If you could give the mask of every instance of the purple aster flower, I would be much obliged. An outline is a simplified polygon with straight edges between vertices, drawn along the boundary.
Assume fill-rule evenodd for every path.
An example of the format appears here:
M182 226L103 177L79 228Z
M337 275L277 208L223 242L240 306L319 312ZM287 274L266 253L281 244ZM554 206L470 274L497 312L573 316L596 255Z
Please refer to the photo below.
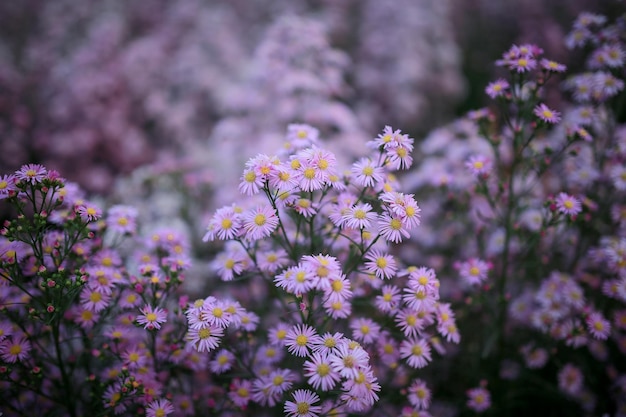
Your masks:
M47 172L46 168L41 165L37 164L29 164L21 167L15 174L18 179L25 182L30 182L31 184L35 184L41 182L46 176Z
M505 79L500 79L493 82L488 85L485 90L486 94L493 99L494 99L503 95L505 91L509 88L509 84Z
M541 103L535 107L533 112L538 118L547 123L554 124L558 123L561 119L560 113L549 108L545 104Z
M560 213L571 216L574 216L581 212L582 209L581 202L575 197L563 192L558 194L555 200L556 208Z

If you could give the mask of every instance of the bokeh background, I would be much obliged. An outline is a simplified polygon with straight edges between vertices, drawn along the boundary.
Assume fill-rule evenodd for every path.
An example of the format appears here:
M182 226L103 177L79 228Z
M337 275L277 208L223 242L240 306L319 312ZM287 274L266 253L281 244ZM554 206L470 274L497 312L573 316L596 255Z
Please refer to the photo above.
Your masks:
M535 42L554 60L566 60L564 38L578 12L586 10L611 15L623 3L615 0L440 0L399 0L387 3L376 0L228 0L190 0L175 2L164 0L24 0L0 2L0 171L9 173L28 161L54 168L92 193L109 195L120 188L119 179L150 165L153 172L183 170L189 183L209 185L214 193L231 186L233 177L238 178L241 162L261 151L270 153L290 122L304 122L317 126L332 148L348 158L387 123L419 138L467 110L485 105L483 88L494 75L493 61L513 43Z

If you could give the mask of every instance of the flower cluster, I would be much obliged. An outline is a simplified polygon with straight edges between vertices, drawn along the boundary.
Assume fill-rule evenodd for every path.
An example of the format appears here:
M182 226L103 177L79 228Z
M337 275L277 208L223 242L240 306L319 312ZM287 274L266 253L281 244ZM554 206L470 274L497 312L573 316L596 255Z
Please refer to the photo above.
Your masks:
M217 209L209 221L204 240L224 243L212 266L223 281L242 281L263 291L258 297L271 297L272 302L255 311L263 327L273 329L264 335L254 332L255 328L243 330L256 335L251 341L232 333L226 299L212 296L188 308L189 330L198 351L215 351L220 343L259 353L252 356L243 356L235 366L248 377L239 377L229 394L235 406L255 404L262 406L283 402L287 415L319 415L320 410L353 413L369 411L378 400L383 383L399 384L394 377L399 372L409 375L431 362L433 349L444 354L446 343L459 343L460 336L451 307L439 299L439 282L434 271L428 267L403 266L392 253L392 245L409 239L413 230L420 225L421 211L413 195L401 192L393 172L411 167L414 139L388 126L368 144L372 152L343 170L332 152L317 146L318 131L308 125L289 125L286 137L288 144L281 155L260 154L246 162L238 190L249 199ZM404 401L415 409L425 411L429 402L408 399ZM299 362L303 375L294 374L283 366ZM249 396L242 398L240 384L246 384ZM296 402L286 400L291 394Z

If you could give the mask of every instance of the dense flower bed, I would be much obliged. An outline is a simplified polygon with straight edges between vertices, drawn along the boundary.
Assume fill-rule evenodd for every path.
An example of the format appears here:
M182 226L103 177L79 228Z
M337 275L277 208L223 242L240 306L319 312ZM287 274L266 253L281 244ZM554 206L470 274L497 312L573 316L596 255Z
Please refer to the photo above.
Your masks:
M626 130L623 118L626 21L585 12L575 21L566 46L587 49L584 72L572 73L534 44L513 45L496 63L502 75L484 87L493 104L434 131L420 142L393 126L383 126L355 149L338 155L324 140L324 130L296 121L306 113L275 114L266 120L286 122L281 145L252 156L241 166L235 193L228 189L205 215L200 239L193 238L198 219L187 218L187 228L156 227L147 221L146 208L90 196L56 170L34 163L0 176L0 203L8 214L0 230L0 413L9 416L54 415L239 416L403 416L528 415L626 415ZM300 51L285 51L275 39L293 33L294 19L280 23L258 56L270 61L256 77L297 102L301 97L285 87L272 71L293 76L293 62L279 59L281 51L297 57ZM327 51L315 27L299 22L312 33L306 40L322 63L309 62L292 82L311 82L339 89L342 58ZM259 121L252 107L235 122L250 125ZM341 107L330 96L319 95L315 105ZM324 65L327 71L316 75L313 69ZM557 100L545 92L562 91Z

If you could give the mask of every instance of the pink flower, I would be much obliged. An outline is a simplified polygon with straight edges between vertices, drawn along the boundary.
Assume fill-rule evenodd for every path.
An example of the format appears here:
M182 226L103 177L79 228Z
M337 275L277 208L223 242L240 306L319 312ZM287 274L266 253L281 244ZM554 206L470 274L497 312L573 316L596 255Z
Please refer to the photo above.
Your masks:
M479 413L485 411L491 407L491 403L490 392L486 389L482 387L479 387L468 390L467 395L468 397L467 406L471 409Z
M166 399L158 399L150 402L146 408L146 417L164 417L174 412L174 408L170 401Z
M0 178L0 200L6 198L10 196L16 192L17 188L15 184L18 178L14 175L2 175Z
M559 212L566 215L569 215L570 217L575 216L582 211L582 207L581 203L577 198L563 192L562 192L557 195L555 201L556 207Z
M8 363L15 363L19 361L24 361L29 357L29 353L31 349L31 345L29 341L24 337L11 337L13 338L8 338L0 342L0 356L2 360Z
M312 405L320 400L319 396L311 391L304 389L298 389L293 394L294 401L285 401L284 410L287 416L288 417L317 417L321 411L321 405Z
M533 113L541 120L546 123L553 124L558 123L561 119L560 113L547 107L545 104L541 103L534 108Z
M140 310L142 314L138 315L136 320L139 325L144 325L144 329L152 330L154 329L158 330L161 328L161 324L167 322L167 315L166 311L159 307L154 308L150 305L146 305Z
M364 260L365 260L364 267L366 268L366 272L375 274L377 278L384 279L382 278L390 279L395 275L397 268L395 258L391 255L386 254L378 250L372 250L365 255Z
M462 279L466 282L471 285L476 285L480 284L486 280L488 272L491 268L490 264L482 260L474 258L470 259L458 265L459 273Z
M304 372L303 375L308 378L308 383L316 390L328 391L334 388L340 377L338 373L331 368L328 354L318 352L314 352L304 364L303 367Z
M136 233L137 229L136 218L137 220L138 213L137 209L131 206L115 205L109 209L108 213L107 222L109 229L122 234L128 234L132 235Z
M498 80L491 83L487 86L485 91L488 96L494 99L503 95L505 91L509 88L509 83L503 79Z
M308 356L309 350L314 344L319 343L319 337L314 328L305 324L299 324L291 328L287 333L285 339L285 345L290 353L296 356L303 357Z
M89 203L84 203L75 208L78 215L80 215L81 219L86 222L92 222L98 220L102 214L102 210L93 204Z
M473 176L478 177L484 177L488 176L491 171L492 167L492 163L490 159L483 155L472 155L465 163L465 167L470 171Z
M611 332L611 326L608 320L605 319L600 313L596 312L592 312L585 320L589 331L594 338L601 340L606 340Z
M45 177L46 179L47 172L46 168L41 165L37 164L30 164L22 166L15 174L15 177L19 180L23 181L27 183L35 184L41 182Z
M351 172L356 184L363 187L373 187L384 180L384 169L370 159L365 157L356 162L352 165Z
M412 338L403 341L400 346L400 354L402 358L406 359L409 366L413 368L424 368L431 360L431 349L428 343L425 339L417 338Z
M250 240L258 240L268 236L275 230L279 223L279 219L274 209L271 206L266 205L262 206L257 206L256 208L249 211L244 214L243 225L246 234L246 238Z

